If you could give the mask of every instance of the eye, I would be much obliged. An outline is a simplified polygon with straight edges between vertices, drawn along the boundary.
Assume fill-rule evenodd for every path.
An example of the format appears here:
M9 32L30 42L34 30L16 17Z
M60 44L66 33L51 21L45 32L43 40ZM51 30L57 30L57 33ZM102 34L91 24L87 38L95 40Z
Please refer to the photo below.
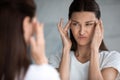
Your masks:
M87 23L84 25L88 26L92 26L90 27L94 26L94 23Z
M80 25L76 22L72 22L71 25L72 26L76 26L76 27Z

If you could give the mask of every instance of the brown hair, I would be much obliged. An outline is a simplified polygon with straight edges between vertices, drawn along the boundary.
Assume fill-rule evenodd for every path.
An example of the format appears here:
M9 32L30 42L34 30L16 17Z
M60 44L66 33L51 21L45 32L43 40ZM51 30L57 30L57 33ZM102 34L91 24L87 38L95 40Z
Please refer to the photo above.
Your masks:
M69 19L70 19L73 13L76 12L89 11L94 13L97 19L100 19L101 15L100 9L99 6L95 0L74 0L71 4L69 8L69 17L68 15ZM70 38L72 42L72 46L71 49L72 51L76 51L77 47L77 43L74 38L72 33L70 29ZM100 46L99 50L108 50L105 45L103 39L102 42Z
M3 80L14 80L16 76L20 77L19 76L21 72L21 70L23 70L23 74L24 76L26 72L30 63L30 60L27 54L27 48L23 35L23 19L27 16L29 16L31 18L34 16L36 7L33 0L0 0L0 79Z

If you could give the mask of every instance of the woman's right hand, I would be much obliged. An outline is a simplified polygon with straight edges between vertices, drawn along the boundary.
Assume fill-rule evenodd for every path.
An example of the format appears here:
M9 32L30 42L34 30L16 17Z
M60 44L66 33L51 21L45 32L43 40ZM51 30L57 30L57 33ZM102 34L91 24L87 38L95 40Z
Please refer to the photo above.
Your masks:
M35 34L35 36L32 35L30 39L31 51L32 58L34 59L35 63L39 65L40 64L48 64L47 57L45 55L45 43L43 29L43 24L39 23L36 19L33 21L32 28L33 26L33 34Z
M70 50L72 45L72 43L68 35L68 30L70 29L70 25L71 21L69 20L64 28L63 27L63 21L62 18L58 24L58 29L60 33L62 39L63 47L64 48Z

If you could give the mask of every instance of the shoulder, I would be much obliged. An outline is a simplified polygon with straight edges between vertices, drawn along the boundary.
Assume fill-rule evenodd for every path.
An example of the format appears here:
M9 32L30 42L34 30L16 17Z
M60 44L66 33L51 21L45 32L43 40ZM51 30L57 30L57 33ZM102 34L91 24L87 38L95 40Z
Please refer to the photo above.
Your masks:
M48 59L49 64L56 68L59 68L59 65L61 61L62 57L62 52L59 52L59 53L49 56ZM72 57L73 56L73 52L71 50L70 52L70 56Z
M59 78L59 74L58 73L54 68L47 64L39 65L32 64L34 65L30 65L30 66L25 77L25 80L61 80ZM47 76L46 77L46 75L47 75Z
M59 68L59 66L61 59L62 53L60 51L59 53L53 54L48 57L48 63L52 66L56 68Z
M100 60L102 60L102 62L113 62L113 61L117 63L117 62L120 63L120 53L117 51L101 51L100 54Z
M100 51L100 54L120 54L119 52L114 50L115 51Z
M49 61L54 60L60 60L62 55L61 53L56 53L58 54L53 54L48 57L48 60L51 60Z
M107 68L111 68L109 67L116 69L120 74L120 53L117 51L101 51L100 54L100 68L102 69Z
M103 58L109 58L111 59L114 58L112 59L116 58L120 58L120 53L117 51L101 51L100 53L100 57Z
M102 51L100 52L100 67L103 72L107 72L110 73L109 75L111 75L111 73L113 73L112 75L114 74L114 72L116 72L117 71L118 72L118 77L117 78L120 78L119 74L120 75L120 53L118 51ZM113 72L110 71L113 71ZM110 72L111 72L111 73Z

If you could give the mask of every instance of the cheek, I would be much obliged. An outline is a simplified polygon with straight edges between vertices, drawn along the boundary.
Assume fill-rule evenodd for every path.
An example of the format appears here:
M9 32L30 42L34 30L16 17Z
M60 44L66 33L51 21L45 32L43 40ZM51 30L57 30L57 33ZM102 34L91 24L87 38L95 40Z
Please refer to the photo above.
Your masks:
M72 27L70 28L73 35L73 36L77 35L78 30Z
M77 39L79 32L79 31L75 29L71 29L71 31L75 40Z

